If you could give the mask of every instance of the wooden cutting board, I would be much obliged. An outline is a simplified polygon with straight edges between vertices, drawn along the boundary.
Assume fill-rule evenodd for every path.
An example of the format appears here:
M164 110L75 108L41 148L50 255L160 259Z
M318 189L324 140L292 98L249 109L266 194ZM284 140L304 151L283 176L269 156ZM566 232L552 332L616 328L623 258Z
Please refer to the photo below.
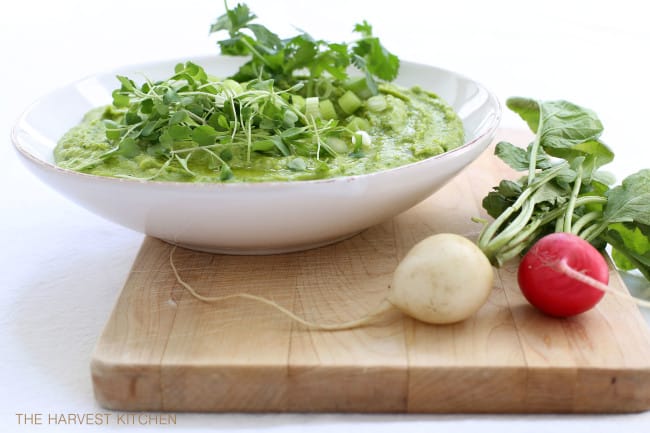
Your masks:
M528 306L516 284L516 262L496 272L495 287L489 300L475 316L462 323L444 326L429 326L393 312L364 328L334 332L311 331L265 305L238 298L211 305L196 300L178 284L169 266L170 245L152 238L146 238L94 353L91 368L96 400L106 408L123 410L192 411L469 412L632 412L650 409L650 332L636 306L609 295L593 310L578 317L563 320L546 317ZM382 300L396 264L416 242L436 232L454 232L475 238L480 227L469 218L484 215L479 201L504 176L515 176L489 151L442 189L413 209L345 241L311 251L273 256L224 256L176 249L174 260L183 278L204 296L245 292L267 297L307 319L319 322L340 322L359 317ZM501 137L525 144L528 137L520 132L501 131ZM617 272L611 271L611 285L620 291L626 290Z

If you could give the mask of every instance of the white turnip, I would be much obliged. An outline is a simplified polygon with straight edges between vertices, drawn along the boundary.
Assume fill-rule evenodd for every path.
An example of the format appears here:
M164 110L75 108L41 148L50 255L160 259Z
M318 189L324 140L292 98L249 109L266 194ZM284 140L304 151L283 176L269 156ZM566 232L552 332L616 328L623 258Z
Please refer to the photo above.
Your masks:
M388 301L407 315L427 323L436 324L443 324L461 321L473 315L485 302L491 291L493 283L493 269L488 259L476 245L465 237L453 234L437 234L423 240L412 248L395 270Z

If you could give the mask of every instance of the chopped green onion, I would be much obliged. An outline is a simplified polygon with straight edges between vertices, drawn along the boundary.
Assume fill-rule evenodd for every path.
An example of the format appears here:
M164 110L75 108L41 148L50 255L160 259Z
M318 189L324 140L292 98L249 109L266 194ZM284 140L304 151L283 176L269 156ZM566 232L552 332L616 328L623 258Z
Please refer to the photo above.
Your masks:
M365 77L353 77L346 81L344 85L345 88L354 92L358 96L362 99L366 99L372 96L372 91L368 87L367 81Z
M352 138L352 142L355 147L359 147L359 145L366 147L371 146L372 144L372 140L370 136L366 131L360 130L354 134Z
M352 131L365 130L369 130L370 126L369 122L365 119L360 117L354 116L349 120L346 127Z
M305 113L308 118L313 117L314 119L322 117L319 106L319 97L309 97L305 99Z
M333 86L330 80L322 76L318 80L316 84L316 94L321 98L329 98L333 90Z
M335 108L332 102L328 99L319 102L319 108L322 118L326 120L334 119L338 118Z
M301 96L296 94L292 94L291 97L291 101L293 105L296 109L297 111L304 112L305 106L305 98Z
M340 138L336 137L328 137L326 141L328 146L338 154L344 154L348 153L348 146L346 142Z
M387 103L386 98L382 95L377 95L369 98L366 102L367 107L369 111L376 112L381 112L387 108Z
M353 114L357 109L361 107L362 102L356 94L348 89L338 100L339 105L344 112L348 114Z

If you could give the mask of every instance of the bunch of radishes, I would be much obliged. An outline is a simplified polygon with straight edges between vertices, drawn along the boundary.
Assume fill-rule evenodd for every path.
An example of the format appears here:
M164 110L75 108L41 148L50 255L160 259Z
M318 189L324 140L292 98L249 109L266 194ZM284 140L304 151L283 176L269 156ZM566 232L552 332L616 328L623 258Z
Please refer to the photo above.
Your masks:
M532 305L552 316L565 317L583 313L596 305L606 292L619 293L608 289L609 267L603 256L605 246L610 245L615 265L626 270L637 269L650 280L650 170L643 170L625 179L621 185L611 188L612 176L599 170L601 166L611 161L615 155L599 138L604 127L592 111L565 101L540 102L522 98L510 98L506 104L527 122L536 136L526 149L504 142L498 143L495 154L515 169L528 172L518 181L503 180L484 200L482 205L495 220L490 223L477 219L485 225L475 245L458 235L436 235L420 243L405 258L396 270L390 299L407 313L426 322L439 323L465 319L478 310L492 287L491 272L485 272L487 262L498 266L525 253L518 268L518 282L523 294ZM623 295L640 305L650 306L650 302ZM468 260L463 266L454 266L461 254ZM427 285L430 295L422 294ZM418 309L419 315L412 314L412 309ZM454 269L445 273L441 269Z

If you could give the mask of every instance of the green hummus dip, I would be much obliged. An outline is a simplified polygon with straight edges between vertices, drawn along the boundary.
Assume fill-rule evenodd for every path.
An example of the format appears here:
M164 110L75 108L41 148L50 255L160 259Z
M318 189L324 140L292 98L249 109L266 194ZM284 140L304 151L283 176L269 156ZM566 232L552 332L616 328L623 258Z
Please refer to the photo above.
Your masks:
M96 175L149 179L163 181L202 182L252 182L320 179L370 173L407 164L437 155L462 145L464 141L463 123L450 106L436 95L416 87L409 89L387 84L381 86L379 104L371 104L369 99L363 101L353 115L342 114L335 122L351 131L347 137L335 138L321 138L329 151L295 152L285 155L259 143L259 134L249 143L219 147L218 143L207 147L213 151L180 153L185 158L171 158L156 145L143 146L137 142L127 151L116 151L115 142L107 138L107 120L118 122L123 120L126 110L111 106L94 109L87 113L80 124L69 130L60 140L54 151L55 162L61 167ZM170 145L180 152L185 146L197 145L188 140L175 142ZM223 177L223 167L227 163L231 172ZM268 142L271 134L261 135L261 142ZM291 137L287 135L281 139L290 147Z

